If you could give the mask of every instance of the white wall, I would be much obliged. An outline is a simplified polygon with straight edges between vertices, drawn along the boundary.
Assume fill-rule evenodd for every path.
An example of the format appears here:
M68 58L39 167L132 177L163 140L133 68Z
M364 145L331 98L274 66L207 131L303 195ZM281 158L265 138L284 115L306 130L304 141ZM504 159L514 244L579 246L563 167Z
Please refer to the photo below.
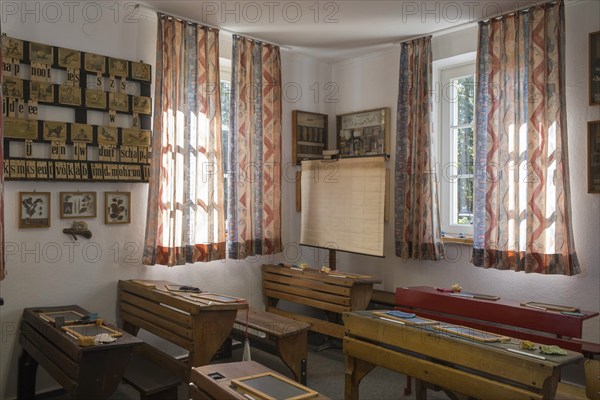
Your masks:
M496 294L502 297L520 300L532 300L577 306L587 310L600 311L599 285L600 278L600 195L587 194L586 172L586 122L600 119L600 107L588 107L588 70L588 33L600 30L600 2L590 1L566 6L567 28L566 56L567 64L566 77L573 225L576 248L583 272L573 277L518 273L510 271L487 270L476 268L469 262L471 248L466 246L446 246L448 260L441 262L404 261L394 255L394 224L392 219L386 226L385 252L386 258L382 259L338 253L338 268L371 274L384 280L379 289L394 291L396 287L421 285L446 287L458 282L467 291ZM341 89L340 101L334 112L340 113L384 106L392 107L391 131L396 132L396 107L398 91L398 73L400 49L396 46L391 49L333 65L333 78ZM435 60L477 50L476 29L471 29L434 38L432 44ZM600 318L584 322L584 339L600 342ZM394 153L395 137L392 133L392 149L388 166L393 172L395 158ZM393 202L393 192L389 198Z
M18 342L18 324L23 308L28 307L77 304L110 320L116 319L116 289L118 280L134 278L165 279L245 298L254 306L263 306L259 266L266 262L280 262L282 257L256 257L243 261L223 261L167 268L162 266L148 267L141 265L147 198L147 184L5 182L5 218L7 250L7 277L0 285L0 293L6 304L0 308L1 335L0 352L0 398L13 398L16 393L17 360L20 353ZM147 11L130 15L123 2L120 9L114 9L114 1L100 9L101 19L95 23L95 9L90 8L83 15L81 6L74 6L74 20L69 19L68 8L64 8L62 17L57 21L49 8L44 13L43 2L33 2L39 9L23 17L20 13L24 5L15 1L19 11L16 15L3 15L2 31L13 37L132 60L143 60L154 65L156 41L156 17ZM282 74L284 81L302 89L303 95L291 95L283 101L283 158L287 163L291 158L291 111L295 108L326 113L326 107L313 102L309 87L316 82L322 84L330 80L331 66L282 51ZM98 218L85 220L94 236L91 240L81 239L75 242L61 231L72 223L58 218L58 192L76 190L97 192L99 205ZM51 229L21 230L17 228L17 201L18 191L52 191L52 212ZM106 226L103 221L103 192L115 190L132 192L132 224ZM283 179L282 238L283 242L297 242L299 217L294 208L295 183ZM39 367L37 391L56 388L57 384ZM230 54L231 40L222 34L222 55ZM135 22L125 22L126 15ZM291 255L297 246L291 244ZM295 179L295 173L290 173L291 180Z

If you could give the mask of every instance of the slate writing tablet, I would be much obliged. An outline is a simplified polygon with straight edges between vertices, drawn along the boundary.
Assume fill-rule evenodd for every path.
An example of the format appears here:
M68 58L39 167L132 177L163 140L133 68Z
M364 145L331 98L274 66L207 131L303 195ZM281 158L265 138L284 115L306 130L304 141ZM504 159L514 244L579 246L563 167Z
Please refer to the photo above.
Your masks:
M269 372L245 377L232 380L232 386L240 390L249 394L250 396L264 400L286 399L293 400L299 400L312 398L317 396L318 392L282 376Z
M64 317L64 324L72 324L77 321L81 319L84 315L78 312L71 310L64 310L62 311L40 313L39 316L43 319L54 324L56 319L57 318Z

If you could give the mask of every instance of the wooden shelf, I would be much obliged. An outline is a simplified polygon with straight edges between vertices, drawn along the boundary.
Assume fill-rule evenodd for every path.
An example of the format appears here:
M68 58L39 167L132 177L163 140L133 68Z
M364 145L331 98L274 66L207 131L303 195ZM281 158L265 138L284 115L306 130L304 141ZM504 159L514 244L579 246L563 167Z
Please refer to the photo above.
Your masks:
M473 238L469 237L462 238L456 237L444 236L443 238L442 236L442 241L445 245L450 243L466 245L472 246L473 244Z

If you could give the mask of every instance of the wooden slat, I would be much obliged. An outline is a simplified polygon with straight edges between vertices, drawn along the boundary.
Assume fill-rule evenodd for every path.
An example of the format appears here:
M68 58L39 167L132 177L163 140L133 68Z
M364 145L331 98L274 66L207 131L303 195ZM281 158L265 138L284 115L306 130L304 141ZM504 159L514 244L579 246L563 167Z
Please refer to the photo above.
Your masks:
M280 338L297 334L305 330L310 329L310 324L269 312L250 308L248 315L248 327ZM246 310L239 310L236 317L236 323L245 326L246 322Z
M341 286L351 286L357 283L381 283L381 279L377 279L367 276L347 273L345 278L330 276L315 270L307 270L301 271L274 265L262 265L263 272L266 272L289 276L302 277L305 279L310 279L322 282L325 282ZM344 271L335 271L340 274L344 274Z
M123 291L119 293L119 298L121 302L128 303L135 306L160 316L165 319L183 326L187 328L192 328L192 318L189 314L178 311L148 300L142 297Z
M501 399L505 400L542 399L541 392L527 390L450 367L388 349L369 343L348 337L344 337L344 354L381 366L445 388L453 391L477 398Z
M57 363L61 367L68 377L75 379L77 376L77 364L62 351L40 334L30 325L26 321L22 321L21 328L21 334L25 337L43 351L49 358ZM28 329L24 330L24 326L28 326Z
M305 279L283 275L275 274L264 274L263 282L273 282L293 286L299 286L308 288L312 290L343 296L350 297L350 287L336 285L310 279Z
M52 325L38 317L31 309L25 309L22 318L21 331L26 330L32 327L63 351L70 359L77 360L81 349L77 344L75 340L70 338L60 330L55 329ZM86 314L88 312L76 306L67 306L61 309L70 310L81 311L81 314ZM30 325L28 326L22 325L24 320Z
M290 294L306 298L324 301L329 303L338 304L344 306L350 306L350 299L347 295L346 297L320 292L309 288L304 288L284 285L272 282L264 281L263 286L264 289L270 289L276 291L290 293Z
M169 321L167 319L163 318L161 314L154 314L138 307L125 303L120 303L120 309L121 311L137 317L146 321L146 322L164 330L171 332L185 339L190 340L194 337L191 329Z
M268 289L264 289L262 293L268 297L272 297L292 302L298 303L317 308L334 312L341 313L351 311L351 308L348 306L342 306L334 304L330 304L326 302L297 296L283 292Z
M553 367L552 362L523 357L519 363L515 363L515 355L501 348L497 348L490 344L480 344L476 342L458 339L440 333L406 325L401 325L356 313L348 313L343 315L347 335L383 343L454 364L474 369L540 389L545 377L552 373ZM489 359L483 364L480 359L483 352L489 355Z
M338 338L342 338L344 335L344 326L342 325L311 317L293 313L281 310L274 307L268 307L267 311L310 324L311 326L311 330L320 333L330 336Z
M197 314L200 310L201 305L190 302L183 298L171 295L168 293L159 291L154 289L150 289L139 284L132 283L128 281L119 280L119 290L132 293L156 303L163 303L191 314Z
M25 336L21 335L20 338L20 342L24 349L60 384L69 393L73 393L77 386L75 381L65 374L65 372L49 358L35 344L28 340Z
M184 338L144 320L126 312L122 307L121 310L121 317L124 322L128 322L136 326L146 330L171 342L177 345L190 351L193 346L191 340Z

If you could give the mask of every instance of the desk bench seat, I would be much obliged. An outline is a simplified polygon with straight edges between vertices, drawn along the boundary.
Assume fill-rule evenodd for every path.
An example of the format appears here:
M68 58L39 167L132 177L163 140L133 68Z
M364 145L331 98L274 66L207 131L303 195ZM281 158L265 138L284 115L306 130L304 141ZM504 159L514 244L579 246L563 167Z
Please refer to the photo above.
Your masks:
M293 373L296 380L302 384L306 384L307 348L307 333L310 328L310 324L265 311L251 308L248 312L248 334L251 346L272 352L273 343L280 358ZM246 322L246 310L239 310L236 319L232 332L233 338L243 342L245 338Z
M177 388L182 382L173 375L148 359L140 355L133 355L123 376L123 380L137 390L140 394L140 400L177 400Z

